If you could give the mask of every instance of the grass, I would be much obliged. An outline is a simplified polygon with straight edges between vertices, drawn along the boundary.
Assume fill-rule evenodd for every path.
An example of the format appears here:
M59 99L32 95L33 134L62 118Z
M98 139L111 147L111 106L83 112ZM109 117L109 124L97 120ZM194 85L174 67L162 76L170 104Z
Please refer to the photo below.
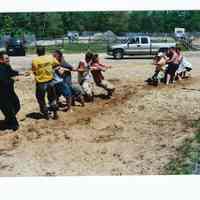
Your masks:
M105 53L107 49L107 44L104 42L92 42L88 43L65 43L64 46L60 45L56 45L46 46L46 49L47 53L51 53L56 49L60 49L64 53L72 54L73 53L86 53L87 51L91 51L95 53ZM29 54L35 54L36 50L36 48L34 47L28 47L26 51L28 55ZM180 47L182 51L188 51L188 49L180 43L179 44L178 42L177 47Z
M195 172L196 164L200 162L200 118L199 120L195 120L192 125L192 127L196 129L196 132L195 132L193 137L188 139L185 139L182 144L182 145L177 148L175 158L174 158L171 160L169 162L164 168L166 174L175 175L182 174L193 174L197 172Z
M91 43L73 43L69 44L69 43L64 44L64 46L58 45L47 46L46 49L47 53L51 53L56 49L60 49L64 52L62 53L84 53L88 51L91 51L95 53L99 53L106 52L107 47L107 43L93 42ZM36 50L36 48L34 47L28 47L27 50L27 54L35 54Z
M182 50L180 51L189 51L189 49L185 47L182 43L178 42L176 46Z

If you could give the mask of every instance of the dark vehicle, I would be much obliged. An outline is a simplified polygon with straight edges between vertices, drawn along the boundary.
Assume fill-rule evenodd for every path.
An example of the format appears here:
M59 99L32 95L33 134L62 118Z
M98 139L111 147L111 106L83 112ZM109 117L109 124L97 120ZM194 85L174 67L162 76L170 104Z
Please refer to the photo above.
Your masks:
M9 56L25 56L26 52L25 53L25 48L24 43L20 40L18 40L13 38L9 40L6 45L6 51Z

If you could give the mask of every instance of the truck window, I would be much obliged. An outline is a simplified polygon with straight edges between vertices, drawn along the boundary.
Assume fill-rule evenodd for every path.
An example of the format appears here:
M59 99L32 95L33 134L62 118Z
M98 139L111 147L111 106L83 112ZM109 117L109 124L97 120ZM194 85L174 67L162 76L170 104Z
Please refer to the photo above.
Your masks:
M135 38L130 39L130 42L128 43L132 44L136 44L136 42Z
M144 44L148 44L148 38L144 37L141 38L141 43Z
M139 38L131 38L129 44L139 44Z

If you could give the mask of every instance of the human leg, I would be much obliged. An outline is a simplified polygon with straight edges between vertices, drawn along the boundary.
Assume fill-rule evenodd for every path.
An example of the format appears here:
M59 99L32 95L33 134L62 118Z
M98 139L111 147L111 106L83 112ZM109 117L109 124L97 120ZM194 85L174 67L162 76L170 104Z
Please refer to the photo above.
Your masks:
M93 83L90 81L85 80L82 84L83 85L81 85L84 92L87 100L92 101L94 100Z
M18 113L21 107L19 99L15 92L13 91L12 97L11 98L15 113L16 115Z
M12 131L16 131L19 127L19 124L16 117L15 108L14 108L12 103L11 101L7 99L7 101L3 104L1 104L1 108L0 108L2 112L5 117L5 121L8 128L14 130Z
M50 107L53 112L53 119L58 119L57 108L58 110L57 106L57 102L56 104L57 97L56 93L55 84L51 81L52 82L48 82L47 85L46 92L47 90L47 96L49 104Z
M71 84L72 96L72 101L73 105L75 105L75 101L79 101L77 102L81 103L82 106L84 106L84 100L83 96L84 92L83 92L81 87L79 85Z
M37 83L36 86L36 98L38 102L40 110L41 113L44 114L45 118L48 119L49 119L48 109L45 101L45 95L47 88L47 84L45 83Z
M110 83L110 82L106 80L102 80L102 83L104 87L107 91L109 96L113 96L112 95L115 89L114 85Z

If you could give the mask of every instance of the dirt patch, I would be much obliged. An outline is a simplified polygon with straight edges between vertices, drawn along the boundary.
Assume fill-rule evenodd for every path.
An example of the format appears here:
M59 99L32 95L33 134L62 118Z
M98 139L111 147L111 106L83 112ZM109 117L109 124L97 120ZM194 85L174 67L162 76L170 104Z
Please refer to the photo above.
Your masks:
M162 85L155 87L146 85L143 81L153 74L153 68L151 64L151 60L135 59L124 59L122 60L104 59L105 55L101 54L100 56L103 61L113 66L113 68L105 73L105 77L115 85L116 89L115 93L111 99L105 99L105 91L95 87L95 93L96 97L94 103L87 103L85 107L75 106L72 113L59 112L60 117L57 121L51 120L47 121L41 118L38 114L38 106L34 94L35 90L34 85L34 81L32 77L21 78L20 82L16 82L16 89L21 100L22 108L18 116L21 127L16 133L9 131L1 131L0 142L0 176L32 176L39 175L43 176L72 175L123 175L146 174L161 174L163 167L173 155L177 146L186 138L190 137L194 131L191 127L192 121L199 118L200 114L200 104L199 79L200 71L198 68L198 52L189 52L186 56L193 65L193 77L170 86ZM12 58L13 66L23 68L29 65L32 56L24 58ZM72 55L67 56L70 63L76 65L77 60L81 59L83 55ZM76 81L76 74L73 74L73 80Z

